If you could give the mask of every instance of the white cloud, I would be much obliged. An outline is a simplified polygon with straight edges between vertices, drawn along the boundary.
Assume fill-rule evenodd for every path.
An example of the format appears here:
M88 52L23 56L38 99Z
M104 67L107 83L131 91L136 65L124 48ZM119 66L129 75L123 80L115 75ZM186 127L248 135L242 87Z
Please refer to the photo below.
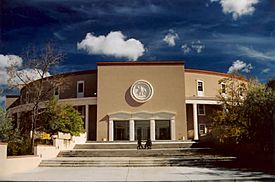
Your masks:
M244 15L251 15L254 13L255 9L254 5L255 5L260 1L258 0L209 0L212 2L219 2L223 10L223 13L228 14L232 14L234 20L236 20L240 17Z
M275 61L275 52L274 50L270 51L263 52L255 50L255 49L242 46L238 46L238 50L245 55L249 57L256 58L264 60Z
M183 49L184 54L187 54L191 52L191 48L186 44L184 44L180 47Z
M262 70L261 73L267 73L272 69L268 68L266 68Z
M41 76L42 70L38 69L32 69L26 68L28 69L25 69L17 71L17 74L20 75L21 79L28 83L29 82L31 82L38 79L41 79ZM19 84L23 84L23 82L22 81L18 79L14 79L12 83L16 84L15 85ZM46 72L44 76L44 78L50 76L50 73L48 72Z
M163 41L167 43L168 45L172 47L176 45L176 42L175 42L178 38L179 40L179 37L177 33L172 29L170 29L168 34L163 38Z
M195 41L192 41L191 44L186 44L186 43L181 46L182 50L183 48L184 54L187 54L191 52L192 51L199 54L199 53L203 52L202 51L205 47L204 43L203 45L202 42L199 40Z
M228 73L241 72L249 73L253 68L251 64L248 64L242 61L238 60L237 60L233 62L232 66L229 67Z
M0 85L5 85L9 84L7 82L9 77L6 69L8 68L6 67L13 65L17 66L19 71L17 71L17 74L21 75L23 80L27 82L30 81L37 80L35 79L40 79L39 72L41 73L41 70L37 69L36 70L30 69L21 69L23 61L21 57L14 55L4 55L0 54ZM15 78L10 81L12 81L11 84L22 84L22 82L17 78ZM46 72L45 77L50 76L50 73Z
M193 41L191 45L192 49L198 53L201 53L204 48L205 48L205 45L202 44L200 40L196 40L198 41Z
M142 56L145 50L143 44L138 40L131 38L125 41L126 37L120 31L116 31L114 32L110 32L107 36L101 35L97 37L91 34L92 33L87 33L85 39L84 39L79 43L77 43L77 49L81 49L85 50L89 53L87 54L106 55L113 56L119 58L125 57L131 60L135 61L139 58L138 57Z
M21 66L23 61L22 62L22 58L18 56L14 55L4 55L0 54L0 69L6 69L6 67L11 65L13 64L17 64L15 65Z
M6 85L7 83L7 79L8 77L6 68L11 65L16 65L20 67L21 66L23 61L21 57L14 55L4 55L0 54L0 84L2 85Z

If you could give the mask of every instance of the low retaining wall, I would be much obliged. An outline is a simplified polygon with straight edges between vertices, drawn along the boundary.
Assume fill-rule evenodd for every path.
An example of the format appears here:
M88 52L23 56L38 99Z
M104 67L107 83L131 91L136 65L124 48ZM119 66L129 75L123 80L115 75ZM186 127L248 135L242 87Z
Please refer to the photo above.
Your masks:
M19 156L7 157L7 144L5 143L1 143L0 146L0 175L7 175L20 172L26 171L32 169L36 167L40 164L41 160L42 159L38 156L34 155L23 156Z
M0 143L0 176L9 175L15 173L17 173L27 171L37 167L43 159L46 159L55 158L61 150L68 150L73 148L75 144L76 143L71 140L57 139L54 140L54 144L53 146L43 145L39 145L34 148L34 154L36 155L13 156L8 157L7 154L7 143Z

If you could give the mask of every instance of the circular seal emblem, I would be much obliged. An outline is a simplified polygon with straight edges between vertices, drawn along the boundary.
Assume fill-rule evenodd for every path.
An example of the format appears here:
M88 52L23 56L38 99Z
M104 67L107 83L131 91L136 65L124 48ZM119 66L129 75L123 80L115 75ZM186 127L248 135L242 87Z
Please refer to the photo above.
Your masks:
M151 84L147 81L143 80L139 80L135 82L134 83L131 87L130 92L132 98L137 102L142 103L146 102L152 98L153 94L153 88Z

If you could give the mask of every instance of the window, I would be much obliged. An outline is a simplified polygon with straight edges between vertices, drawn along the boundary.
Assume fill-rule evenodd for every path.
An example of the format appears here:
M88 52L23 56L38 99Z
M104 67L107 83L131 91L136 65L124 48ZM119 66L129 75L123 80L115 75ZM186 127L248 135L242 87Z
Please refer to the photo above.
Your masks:
M141 139L142 140L148 140L146 139L150 138L150 120L135 120L135 140Z
M201 104L198 104L198 114L201 115L205 115L205 105Z
M78 86L78 93L83 93L83 92L84 88L83 90L84 84L85 83L79 83Z
M170 128L171 130L170 124L170 120L156 120L155 123L155 130L156 140L169 140L171 139Z
M59 99L59 94L60 90L59 87L55 87L57 88L54 88L54 94L55 98Z
M77 84L77 97L84 97L84 81L78 81Z
M129 121L127 120L123 121L114 121L114 140L129 140Z
M207 129L205 124L201 124L200 123L199 128L200 135L203 135L207 133Z
M203 91L203 82L199 81L198 82L198 91Z
M203 96L204 94L204 88L203 81L199 80L197 80L197 95L199 96Z

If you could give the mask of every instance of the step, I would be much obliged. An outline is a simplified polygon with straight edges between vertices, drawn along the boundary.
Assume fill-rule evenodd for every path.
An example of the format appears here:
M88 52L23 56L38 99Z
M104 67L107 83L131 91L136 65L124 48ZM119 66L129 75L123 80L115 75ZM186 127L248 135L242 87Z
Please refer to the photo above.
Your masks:
M88 158L86 157L82 158L80 157L76 158L72 158L62 157L54 159L48 160L43 160L39 166L42 167L146 167L169 166L191 166L196 165L205 166L214 164L218 162L228 162L236 160L234 157L223 157L213 156L207 155L209 156L197 157L193 156L183 157L158 158L154 157L92 157Z
M84 144L78 144L73 148L76 149L136 149L137 147L137 142L88 142ZM170 148L190 148L196 142L189 141L181 142L183 141L177 142L179 141L163 141L159 142L152 142L152 147L153 149ZM145 143L146 142L142 142L144 146Z
M203 155L208 153L212 150L208 148L186 148L182 149L176 148L175 149L171 148L169 149L143 149L139 150L135 149L79 149L67 150L61 151L58 155L58 157L147 157L178 156L187 156L194 155L198 156Z

